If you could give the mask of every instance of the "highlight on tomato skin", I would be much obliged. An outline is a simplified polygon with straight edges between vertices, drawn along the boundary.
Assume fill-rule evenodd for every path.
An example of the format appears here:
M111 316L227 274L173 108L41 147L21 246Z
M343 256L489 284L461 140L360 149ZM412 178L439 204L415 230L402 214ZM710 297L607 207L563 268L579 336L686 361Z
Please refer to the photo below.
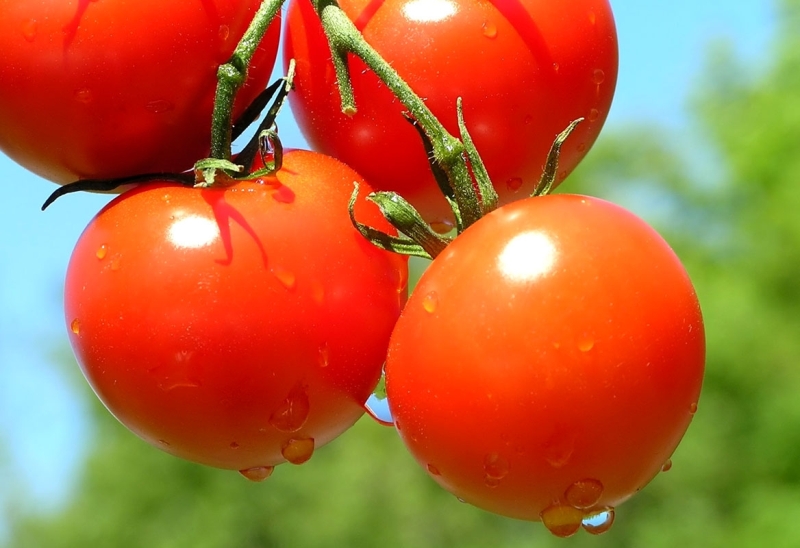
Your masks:
M280 171L274 176L203 190L171 184L145 184L116 198L94 218L79 239L69 264L65 287L65 312L71 344L82 370L94 391L117 419L151 445L182 458L217 467L241 471L249 480L263 481L279 463L303 464L320 448L352 425L364 412L364 404L380 377L390 333L407 296L407 259L372 247L352 226L346 209L355 180L368 187L351 169L336 160L308 151L287 151ZM361 198L356 205L357 214L376 226L390 228L374 205Z
M20 165L46 179L62 185L80 179L108 179L149 173L185 171L209 153L211 116L219 64L226 63L261 2L257 0L216 0L212 2L177 0L95 1L85 0L0 0L0 18L5 29L0 38L0 149ZM266 87L276 58L280 33L280 21L270 27L255 55L234 107L234 119Z
M367 0L342 0L338 3L375 50L384 57L452 134L457 135L456 99L462 97L466 124L503 203L529 196L540 178L553 138L577 118L585 118L562 148L557 185L572 171L592 146L609 114L618 72L617 34L611 7L607 0L572 0L563 3L544 0L386 0L378 3ZM358 58L349 55L350 71L357 111L353 116L342 114L329 47L309 0L290 0L286 17L284 61L296 60L295 91L288 97L299 126L314 149L339 158L363 175L378 190L394 190L415 205L427 220L438 225L451 223L451 213L430 171L420 136L404 117L405 107Z
M597 535L613 524L614 509L646 485L669 461L696 412L704 372L705 342L703 321L696 293L682 264L666 242L642 220L619 206L594 198L570 195L552 195L515 202L496 210L465 230L436 258L418 282L392 334L385 371L388 399L397 431L412 455L436 482L466 502L508 517L542 522L557 536L570 536L582 528Z

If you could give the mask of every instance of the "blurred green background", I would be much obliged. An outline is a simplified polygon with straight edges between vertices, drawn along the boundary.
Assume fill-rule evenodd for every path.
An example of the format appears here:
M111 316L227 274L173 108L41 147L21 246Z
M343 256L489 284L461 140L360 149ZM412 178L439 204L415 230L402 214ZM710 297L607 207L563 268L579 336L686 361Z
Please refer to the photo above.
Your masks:
M594 538L582 532L567 540L553 538L541 525L500 518L462 503L436 486L407 454L392 429L381 427L366 418L300 468L284 464L263 484L250 483L237 474L186 463L150 448L119 425L92 396L66 348L54 349L54 358L84 398L93 426L86 457L73 490L63 504L40 509L10 468L8 448L0 443L1 510L7 526L0 543L13 548L108 547L199 548L426 547L547 546L644 547L800 547L800 165L800 0L778 1L777 26L767 65L752 67L738 59L731 44L717 43L701 55L708 57L691 99L692 137L648 123L610 128L561 190L605 197L643 213L677 250L695 282L706 320L708 343L707 371L699 412L673 459L674 467L617 510L616 524L607 534Z

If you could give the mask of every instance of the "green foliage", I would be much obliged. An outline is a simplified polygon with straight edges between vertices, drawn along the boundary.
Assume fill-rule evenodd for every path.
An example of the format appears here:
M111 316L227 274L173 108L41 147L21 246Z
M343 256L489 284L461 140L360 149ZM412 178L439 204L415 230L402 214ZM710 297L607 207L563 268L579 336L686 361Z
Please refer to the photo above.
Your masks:
M301 467L283 465L263 484L251 484L236 474L185 463L152 449L129 434L96 403L97 438L77 492L66 508L53 515L22 515L12 525L9 547L147 546L156 548L277 547L487 547L567 546L671 548L682 545L712 548L791 547L800 545L800 231L800 29L800 0L783 0L772 64L755 70L741 65L722 46L715 49L695 101L697 123L705 139L703 152L720 162L715 181L693 163L699 152L651 126L606 133L563 190L604 196L637 210L659 227L684 261L697 287L707 324L708 348L707 375L698 415L673 459L675 466L617 511L617 522L608 534L596 538L582 533L569 540L554 539L540 526L496 517L459 502L436 486L406 453L393 432L364 420Z

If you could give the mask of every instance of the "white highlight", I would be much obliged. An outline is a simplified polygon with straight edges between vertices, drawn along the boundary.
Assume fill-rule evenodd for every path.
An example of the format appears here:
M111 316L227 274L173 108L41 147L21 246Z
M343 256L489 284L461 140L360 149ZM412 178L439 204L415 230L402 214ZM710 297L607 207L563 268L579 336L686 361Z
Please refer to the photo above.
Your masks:
M539 231L530 231L515 236L505 247L498 258L499 268L506 277L516 281L532 281L549 273L555 263L557 252L556 246L546 233Z
M405 15L409 20L419 22L436 22L441 21L455 14L457 10L456 5L449 0L412 0L403 6L403 11Z
M191 215L177 220L169 227L168 238L176 247L183 248L199 248L209 245L219 237L219 229L215 221L195 215Z

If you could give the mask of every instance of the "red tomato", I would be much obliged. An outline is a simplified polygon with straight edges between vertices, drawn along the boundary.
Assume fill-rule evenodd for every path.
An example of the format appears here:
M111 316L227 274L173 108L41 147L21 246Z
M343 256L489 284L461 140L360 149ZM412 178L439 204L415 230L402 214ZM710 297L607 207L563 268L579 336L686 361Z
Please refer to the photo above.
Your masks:
M386 367L386 389L398 432L416 459L439 484L462 499L487 510L515 518L542 521L555 533L565 537L579 529L583 519L605 511L605 524L613 517L612 509L646 485L669 459L692 419L700 392L705 360L704 327L696 294L682 265L667 243L641 219L613 204L594 198L571 195L554 195L520 201L496 210L470 227L439 255L420 279L392 335Z
M529 195L541 175L548 151L556 135L579 117L586 118L562 148L559 182L574 168L594 142L608 114L616 82L618 61L616 30L608 0L575 0L556 2L549 0L495 0L484 2L473 0L341 0L339 4L373 47L397 70L453 135L457 135L456 98L463 97L465 121L503 202ZM395 190L417 207L428 220L439 223L452 215L432 177L418 132L400 114L406 109L363 63L351 56L351 73L358 113L351 117L342 114L328 46L309 0L291 0L287 16L284 59L296 58L295 92L289 98L300 128L315 149L343 160L380 190Z
M305 151L288 152L278 175L204 191L166 183L144 185L118 197L98 214L81 236L70 261L66 279L65 308L71 343L85 376L101 400L122 423L147 442L177 456L216 467L243 470L255 478L281 461L300 463L355 422L380 376L389 336L406 296L407 260L372 247L351 225L346 208L354 181L361 178L335 159ZM360 200L357 216L388 229L374 204Z
M112 178L146 173L184 171L209 153L211 117L218 65L227 61L258 7L261 0L138 0L134 1L58 0L0 0L0 18L4 26L0 39L0 149L23 166L45 178L61 184L79 179ZM277 50L280 24L273 24L252 62L248 80L237 100L235 116L264 88L270 76Z

